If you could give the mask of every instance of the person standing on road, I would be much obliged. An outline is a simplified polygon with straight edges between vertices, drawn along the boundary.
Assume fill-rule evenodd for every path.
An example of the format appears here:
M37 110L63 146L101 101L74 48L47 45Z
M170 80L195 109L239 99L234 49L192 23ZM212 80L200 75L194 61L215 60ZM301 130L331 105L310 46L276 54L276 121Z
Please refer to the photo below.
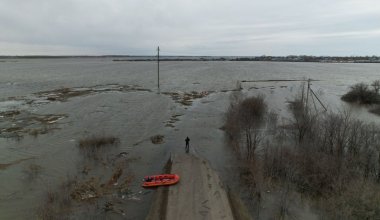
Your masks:
M190 141L189 137L186 137L185 141L186 143L186 147L185 148L187 154L189 151L189 141Z

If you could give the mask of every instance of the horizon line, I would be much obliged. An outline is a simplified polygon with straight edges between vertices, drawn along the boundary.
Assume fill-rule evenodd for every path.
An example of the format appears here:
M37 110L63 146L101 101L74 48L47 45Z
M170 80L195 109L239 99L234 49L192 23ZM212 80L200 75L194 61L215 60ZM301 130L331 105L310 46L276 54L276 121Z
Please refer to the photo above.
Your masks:
M162 55L162 54L159 56L164 57L293 57L291 56L300 57L347 57L345 58L354 57L380 57L380 55L326 55ZM24 58L28 57L33 58L33 57L40 58L45 58L43 57L50 58L59 58L80 57L155 57L158 55L123 55L109 54L105 54L103 55L0 55L0 58L18 58L16 57Z

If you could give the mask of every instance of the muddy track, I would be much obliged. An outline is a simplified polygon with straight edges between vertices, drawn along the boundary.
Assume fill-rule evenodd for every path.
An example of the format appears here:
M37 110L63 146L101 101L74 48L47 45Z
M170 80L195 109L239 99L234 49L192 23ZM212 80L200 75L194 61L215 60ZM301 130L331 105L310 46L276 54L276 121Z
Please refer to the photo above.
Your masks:
M179 174L181 178L180 182L174 186L158 188L150 211L146 219L176 220L180 219L184 220L203 219L217 220L222 219L250 219L249 217L245 218L238 218L234 211L240 212L244 209L233 210L237 205L230 205L231 201L221 181L216 173L210 166L208 162L195 156L187 154L173 156L171 168L171 173Z

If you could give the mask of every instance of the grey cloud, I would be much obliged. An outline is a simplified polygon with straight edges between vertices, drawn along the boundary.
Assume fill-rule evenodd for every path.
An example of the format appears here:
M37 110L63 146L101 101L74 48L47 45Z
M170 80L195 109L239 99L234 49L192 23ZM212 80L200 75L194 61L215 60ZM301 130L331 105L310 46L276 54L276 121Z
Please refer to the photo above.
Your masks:
M334 1L322 0L317 1L289 0L278 1L274 0L261 1L255 0L211 0L207 1L195 0L68 0L1 0L0 5L0 25L1 29L0 44L2 54L28 54L33 53L44 54L152 54L157 45L161 45L163 54L180 55L255 55L267 54L281 55L302 53L318 55L322 50L331 55L347 55L348 53L367 54L376 49L380 52L380 46L376 43L379 35L380 2L373 0L338 0ZM353 46L364 39L368 41L366 45L373 43L373 48ZM345 45L346 51L338 40L351 43Z

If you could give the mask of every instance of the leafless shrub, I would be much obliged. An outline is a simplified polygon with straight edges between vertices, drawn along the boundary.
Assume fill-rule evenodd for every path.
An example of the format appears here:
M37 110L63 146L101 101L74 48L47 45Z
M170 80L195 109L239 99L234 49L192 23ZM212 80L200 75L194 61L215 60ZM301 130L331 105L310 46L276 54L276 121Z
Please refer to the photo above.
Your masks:
M347 183L346 190L339 194L334 195L322 200L320 206L325 210L326 214L325 214L328 219L378 219L380 215L380 189L379 185L367 181L359 180L354 180Z
M289 187L284 187L284 188L280 193L279 200L278 198L277 205L277 213L272 213L275 214L276 219L284 220L287 219L297 219L296 213L292 210L291 205L291 193Z
M237 115L239 114L238 103L236 103L232 102L229 107L225 115L225 123L223 127L223 128L226 132L230 141L236 141L240 140L240 129L239 123L236 119L240 116Z
M245 142L245 148L244 152L246 153L247 159L254 159L256 149L261 143L263 139L265 134L261 128L261 127L265 122L265 118L267 111L267 106L262 95L256 97L251 97L243 99L235 99L231 104L225 116L225 123L224 127L229 138L232 142L236 143L241 151L239 142L242 136L244 136Z
M278 115L275 111L270 111L267 116L267 120L266 122L267 128L266 128L269 133L273 135L275 135L277 131L278 121L279 116Z
M379 98L377 83L374 84L374 89L376 90L371 90L367 84L363 83L360 83L356 84L351 87L349 92L342 96L342 100L348 102L357 102L361 104L375 104L380 102L380 96Z
M295 99L294 101L290 102L289 107L293 115L293 125L295 129L293 131L295 132L294 135L296 139L299 144L303 142L306 136L311 134L314 123L317 117L317 114L313 114L304 104L302 99Z
M306 195L318 205L314 206L329 219L375 219L380 218L380 195L378 195L380 178L380 127L372 123L366 123L353 117L349 111L319 113L308 108L300 97L289 103L289 108L292 113L293 119L290 125L284 125L276 126L278 122L277 115L273 112L267 114L265 103L249 99L239 98L233 98L225 116L225 132L230 143L236 143L240 152L247 155L248 166L247 170L253 175L245 175L251 197L255 200L253 208L256 214L260 212L260 202L263 185L270 184L279 187L281 192L289 187L302 195ZM279 197L279 213L278 218L292 218L293 214L288 202L285 197L290 194L284 194ZM255 154L258 144L262 146L260 154ZM264 137L268 138L267 145L263 147ZM360 195L360 188L364 188L363 195ZM256 134L262 134L257 140ZM262 109L255 112L251 109ZM371 191L376 193L371 197ZM359 89L364 86L358 85Z
M380 80L377 80L373 81L371 85L373 88L373 90L376 91L374 92L378 94L380 90Z

